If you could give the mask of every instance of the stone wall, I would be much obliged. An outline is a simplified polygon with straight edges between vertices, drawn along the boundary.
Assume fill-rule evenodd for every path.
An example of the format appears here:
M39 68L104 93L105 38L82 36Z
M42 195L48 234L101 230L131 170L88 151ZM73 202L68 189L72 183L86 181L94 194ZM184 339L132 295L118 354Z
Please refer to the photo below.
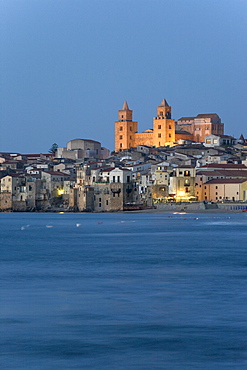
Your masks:
M12 194L7 192L3 193L0 193L0 209L1 211L10 210L12 209Z

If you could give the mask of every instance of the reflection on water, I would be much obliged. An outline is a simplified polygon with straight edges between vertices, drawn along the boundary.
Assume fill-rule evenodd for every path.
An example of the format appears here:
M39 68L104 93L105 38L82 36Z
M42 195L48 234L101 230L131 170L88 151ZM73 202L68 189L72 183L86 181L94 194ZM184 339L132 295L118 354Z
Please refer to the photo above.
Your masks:
M246 294L247 272L246 242L247 214L173 214L151 213L82 214L14 214L1 214L1 264L0 268L1 288L0 322L1 326L1 369L53 369L57 367L64 369L139 369L247 369L246 321L247 303Z

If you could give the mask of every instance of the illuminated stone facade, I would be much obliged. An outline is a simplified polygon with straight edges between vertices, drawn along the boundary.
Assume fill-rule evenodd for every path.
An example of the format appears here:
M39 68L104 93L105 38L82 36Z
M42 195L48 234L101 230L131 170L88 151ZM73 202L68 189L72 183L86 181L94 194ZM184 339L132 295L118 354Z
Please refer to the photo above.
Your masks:
M212 135L224 135L224 123L221 123L221 118L215 113L210 114L199 114L195 117L184 117L180 118L177 122L180 128L181 128L192 134L192 140L198 142L204 142L205 136Z
M139 145L143 145L157 147L170 145L171 146L175 144L180 140L186 140L200 142L204 142L205 136L210 135L224 135L224 125L221 121L220 117L215 113L211 114L199 114L195 117L183 117L178 120L175 126L175 120L171 118L171 107L164 98L161 103L157 108L157 116L153 118L153 129L148 129L138 134L138 122L132 120L132 110L130 110L126 101L124 103L122 109L118 111L118 121L115 122L115 152L130 148Z
M163 99L160 105L157 109L157 116L153 120L153 129L149 129L144 131L145 132L138 133L138 123L132 120L132 110L130 110L126 101L124 103L122 110L118 110L118 121L115 122L115 150L116 152L133 147L135 147L138 145L144 145L157 147L161 146L172 145L175 141L175 120L171 118L171 107L167 103L165 99Z

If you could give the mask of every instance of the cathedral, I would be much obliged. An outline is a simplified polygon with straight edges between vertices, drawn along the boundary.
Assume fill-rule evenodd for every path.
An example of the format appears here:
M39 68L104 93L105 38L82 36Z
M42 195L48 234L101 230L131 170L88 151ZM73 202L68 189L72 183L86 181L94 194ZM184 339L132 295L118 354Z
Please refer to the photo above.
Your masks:
M118 121L115 122L115 152L130 148L139 145L144 145L156 147L165 146L171 146L175 145L179 139L199 142L203 142L205 136L211 134L220 135L224 135L224 125L217 114L201 114L195 117L183 117L176 123L174 119L171 118L171 107L164 98L161 103L157 108L157 116L153 118L153 129L148 129L140 133L138 131L138 122L132 120L132 115L133 111L129 109L127 102L125 101L121 110L118 111Z

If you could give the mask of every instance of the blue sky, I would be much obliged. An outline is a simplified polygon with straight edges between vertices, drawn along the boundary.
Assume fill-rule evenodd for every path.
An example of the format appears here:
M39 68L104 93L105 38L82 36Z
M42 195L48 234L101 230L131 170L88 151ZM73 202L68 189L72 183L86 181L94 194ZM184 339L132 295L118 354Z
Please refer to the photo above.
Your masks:
M46 153L54 142L63 147L67 141L76 138L96 139L112 151L114 147L114 122L117 118L117 113L126 99L133 112L133 118L139 122L139 132L152 127L152 120L162 99L166 99L173 109L173 118L196 115L200 113L218 113L225 125L225 133L239 137L242 132L247 137L246 113L247 85L247 0L57 0L0 0L1 46L0 65L1 71L0 98L1 110L0 151L14 151L24 153Z

